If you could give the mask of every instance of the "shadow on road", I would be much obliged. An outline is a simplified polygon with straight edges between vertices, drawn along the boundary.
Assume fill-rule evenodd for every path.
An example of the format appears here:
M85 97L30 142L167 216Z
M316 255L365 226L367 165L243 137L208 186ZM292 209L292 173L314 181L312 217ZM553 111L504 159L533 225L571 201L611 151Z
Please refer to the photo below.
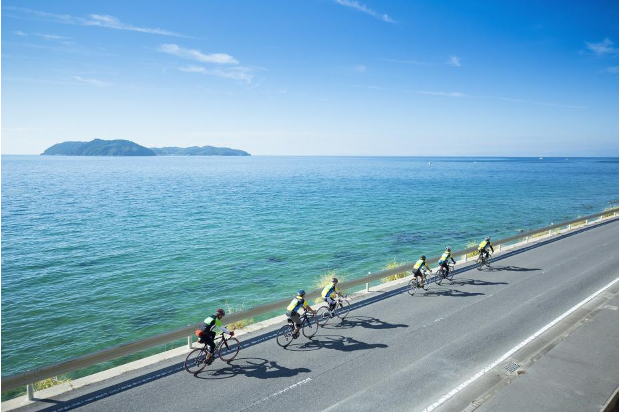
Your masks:
M505 285L509 283L507 282L492 282L476 279L456 279L458 280L454 280L450 283L451 285L462 286L466 285L479 286Z
M228 366L223 367L211 370L206 370L195 376L200 379L224 379L233 377L238 375L242 375L253 378L262 379L266 379L295 376L300 373L307 373L312 371L306 368L288 368L278 365L276 361L271 361L261 358L238 358L228 363Z
M349 317L342 321L338 323L328 323L321 328L326 329L348 329L356 327L361 327L371 329L391 329L396 328L407 327L410 325L402 324L392 324L373 317L365 316L355 316L353 317ZM331 319L330 322L334 322Z
M385 344L369 344L350 337L346 337L338 335L317 335L312 340L304 342L300 345L290 346L286 350L295 351L310 351L320 349L331 349L346 352L351 352L359 350L365 350L379 348L386 348L389 346Z
M436 288L429 288L429 290L420 295L425 297L434 296L438 296L461 297L467 297L485 295L484 293L476 292L468 292L462 291L455 289L450 289L448 288L444 289L440 289Z
M498 271L511 271L520 272L535 271L539 271L542 269L538 268L526 268L514 266L492 266L487 269L487 271L491 272Z

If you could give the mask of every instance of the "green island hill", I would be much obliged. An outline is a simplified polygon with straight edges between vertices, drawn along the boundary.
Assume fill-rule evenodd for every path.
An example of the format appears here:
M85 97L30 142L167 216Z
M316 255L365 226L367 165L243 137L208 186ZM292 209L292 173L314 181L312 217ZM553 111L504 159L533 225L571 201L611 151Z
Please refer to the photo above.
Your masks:
M178 147L148 148L127 140L109 140L95 139L89 142L82 142L72 141L55 144L44 151L41 155L82 156L251 156L245 151L227 148L222 148L210 146L182 148Z

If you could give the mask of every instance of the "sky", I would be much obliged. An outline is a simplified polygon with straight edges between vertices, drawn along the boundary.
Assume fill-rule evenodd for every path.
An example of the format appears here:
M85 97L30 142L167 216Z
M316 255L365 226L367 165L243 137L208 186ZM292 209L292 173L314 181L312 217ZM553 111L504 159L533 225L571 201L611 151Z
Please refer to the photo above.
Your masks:
M57 142L99 139L127 139L148 147L213 145L245 150L255 155L618 156L618 31L618 1L380 1L376 0L224 1L1 1L1 154L38 154Z

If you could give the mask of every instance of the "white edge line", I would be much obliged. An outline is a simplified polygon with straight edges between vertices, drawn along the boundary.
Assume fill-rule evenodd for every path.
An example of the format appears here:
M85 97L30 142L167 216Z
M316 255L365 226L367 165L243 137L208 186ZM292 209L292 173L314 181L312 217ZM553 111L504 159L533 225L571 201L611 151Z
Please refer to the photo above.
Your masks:
M457 386L434 403L426 407L422 412L428 412L432 411L441 405L461 391L476 380L485 374L519 350L525 346L562 320L614 284L620 280L616 279L611 282L574 306L566 312L527 338L504 354L498 359L481 370L466 381Z

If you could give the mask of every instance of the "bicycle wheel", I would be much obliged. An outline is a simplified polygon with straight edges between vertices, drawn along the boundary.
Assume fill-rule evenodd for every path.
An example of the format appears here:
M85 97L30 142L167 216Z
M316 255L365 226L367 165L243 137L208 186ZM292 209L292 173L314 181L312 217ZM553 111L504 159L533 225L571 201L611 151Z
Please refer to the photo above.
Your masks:
M454 276L454 269L452 266L448 273L446 277L449 281L452 281Z
M482 270L482 269L484 265L484 259L480 257L479 257L476 262L477 266L477 270Z
M316 317L317 321L320 326L324 326L329 320L330 319L329 308L326 306L322 306L317 310L317 314Z
M184 367L186 371L193 374L197 374L205 368L206 364L206 357L207 353L205 348L197 348L190 352L186 358L184 363Z
M222 342L219 347L219 356L222 361L229 362L233 360L238 354L240 350L241 345L237 338L233 337L229 337L227 340Z
M318 321L319 320L314 317L310 317L305 319L303 324L302 327L302 332L307 338L311 338L315 335L318 330L319 325Z
M350 304L348 300L343 299L339 302L338 307L336 310L336 314L339 318L344 320L346 318L350 311Z
M437 285L441 285L442 282L446 277L445 269L443 268L439 270L436 275L437 279L436 281Z
M417 281L414 277L414 279L410 280L408 284L408 288L407 292L412 296L416 293L418 289L417 285Z
M292 341L293 339L293 331L294 329L292 325L288 324L281 327L278 332L277 337L276 339L279 346L284 347L288 346Z

